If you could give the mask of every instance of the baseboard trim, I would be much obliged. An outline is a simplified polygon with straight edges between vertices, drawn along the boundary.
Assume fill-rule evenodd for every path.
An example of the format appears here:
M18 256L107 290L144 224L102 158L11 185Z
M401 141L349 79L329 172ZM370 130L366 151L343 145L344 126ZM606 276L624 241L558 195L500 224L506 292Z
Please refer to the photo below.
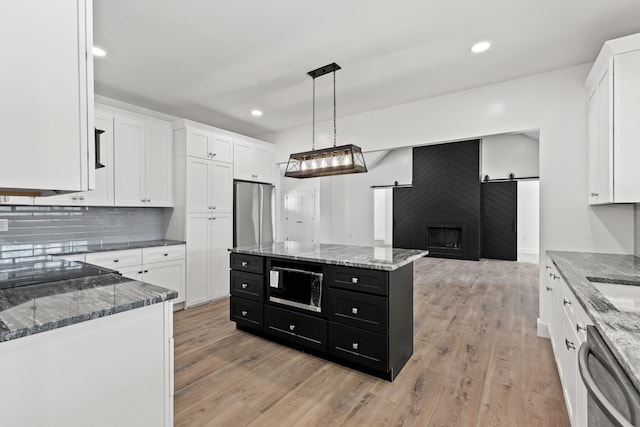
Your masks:
M537 336L546 338L550 338L549 329L549 324L542 322L539 317L537 320Z

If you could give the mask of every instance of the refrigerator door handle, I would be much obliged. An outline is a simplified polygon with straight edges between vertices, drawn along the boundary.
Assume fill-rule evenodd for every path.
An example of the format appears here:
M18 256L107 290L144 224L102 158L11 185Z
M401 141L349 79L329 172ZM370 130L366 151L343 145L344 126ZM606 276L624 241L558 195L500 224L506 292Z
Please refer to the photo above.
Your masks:
M258 245L262 245L263 241L262 228L263 215L264 201L264 191L262 185L258 185L259 191L259 197L258 220Z

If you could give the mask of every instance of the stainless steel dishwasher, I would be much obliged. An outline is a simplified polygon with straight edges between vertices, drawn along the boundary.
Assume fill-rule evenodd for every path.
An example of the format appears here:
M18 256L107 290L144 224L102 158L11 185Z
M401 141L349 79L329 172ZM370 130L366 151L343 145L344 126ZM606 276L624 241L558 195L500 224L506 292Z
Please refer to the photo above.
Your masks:
M640 427L640 395L594 326L587 326L587 341L580 346L578 361L580 373L588 392L588 427L594 427Z

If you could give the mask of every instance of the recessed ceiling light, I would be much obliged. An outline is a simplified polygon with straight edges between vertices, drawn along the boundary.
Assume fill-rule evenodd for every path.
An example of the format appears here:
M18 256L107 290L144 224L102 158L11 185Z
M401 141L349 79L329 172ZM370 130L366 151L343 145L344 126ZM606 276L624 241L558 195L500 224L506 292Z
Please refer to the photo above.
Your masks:
M94 46L93 46L92 50L93 56L103 57L106 55L106 51L101 48Z
M259 110L253 110L252 109L251 114L254 116L258 117L263 115L263 112Z
M479 53L483 52L487 50L491 47L491 43L487 41L482 41L473 45L470 50L474 53Z

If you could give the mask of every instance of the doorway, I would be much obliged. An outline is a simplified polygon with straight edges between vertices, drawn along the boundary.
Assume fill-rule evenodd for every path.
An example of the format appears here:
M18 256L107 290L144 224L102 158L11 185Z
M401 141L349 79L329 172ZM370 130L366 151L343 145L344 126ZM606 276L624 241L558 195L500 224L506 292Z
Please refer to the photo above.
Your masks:
M391 246L393 241L393 188L373 188L374 202L374 246Z
M286 193L284 199L284 240L293 241L316 242L315 229L315 190L294 190Z

